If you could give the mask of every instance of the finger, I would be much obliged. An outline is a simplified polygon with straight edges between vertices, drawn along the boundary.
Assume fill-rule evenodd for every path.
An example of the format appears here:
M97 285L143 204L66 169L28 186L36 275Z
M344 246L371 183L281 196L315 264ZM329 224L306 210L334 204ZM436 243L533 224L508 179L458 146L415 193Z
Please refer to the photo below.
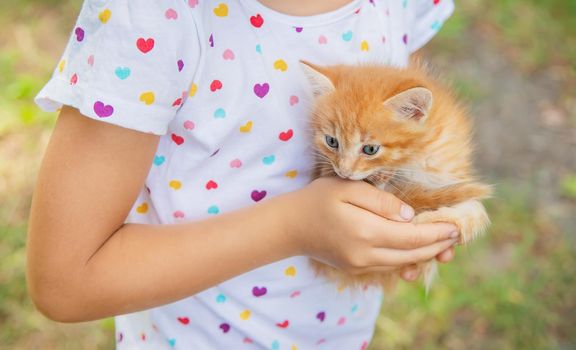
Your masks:
M354 181L345 183L346 188L343 192L343 196L342 200L348 203L372 212L377 215L392 220L404 222L412 220L414 213L414 209L390 193L379 189L369 184L362 181Z
M376 266L380 265L387 266L399 266L417 263L433 259L436 255L452 246L458 239L451 239L439 242L438 242L422 247L410 250L403 250L384 248L374 248L371 253L370 266Z
M455 254L455 251L453 247L450 247L450 248L442 252L436 256L436 260L439 262L444 263L446 263L450 261L454 258Z
M403 249L406 250L420 248L426 246L452 238L456 238L460 235L455 225L447 223L430 223L422 224L402 223L391 221L380 221L376 229L382 233L373 238L373 244L378 247L387 248Z
M418 265L412 264L410 265L405 266L401 269L400 274L401 278L407 281L413 281L417 279L419 275L419 270L417 266Z

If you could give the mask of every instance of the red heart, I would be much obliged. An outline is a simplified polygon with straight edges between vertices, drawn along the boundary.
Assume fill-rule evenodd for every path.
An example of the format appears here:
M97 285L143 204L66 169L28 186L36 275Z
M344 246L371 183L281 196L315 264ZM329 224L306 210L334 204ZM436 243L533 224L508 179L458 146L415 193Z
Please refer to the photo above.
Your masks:
M71 77L70 81L70 85L75 85L77 83L78 79L78 78L77 74L75 74Z
M172 140L178 145L180 145L184 142L184 138L180 136L173 133L171 135Z
M206 188L207 190L216 189L218 188L218 184L212 180L211 180L206 183Z
M179 317L177 318L179 322L185 325L189 324L189 318L187 317Z
M154 47L154 39L150 38L146 39L142 38L139 38L137 41L137 46L139 50L143 53L147 53L153 49Z
M259 28L263 25L264 21L261 15L259 14L255 15L257 16L252 16L250 17L250 21L253 26L257 28Z
M279 139L282 141L286 141L290 140L293 136L293 131L294 130L290 129L285 132L281 132L279 135Z
M222 84L221 81L217 80L213 80L211 84L210 85L210 90L213 92L222 88Z
M440 0L433 0L435 6L436 5L440 3Z
M182 102L182 98L177 98L172 104L173 108L174 107L181 105Z
M281 328L287 328L289 326L289 322L290 321L286 320L285 321L281 323L277 323L276 325Z

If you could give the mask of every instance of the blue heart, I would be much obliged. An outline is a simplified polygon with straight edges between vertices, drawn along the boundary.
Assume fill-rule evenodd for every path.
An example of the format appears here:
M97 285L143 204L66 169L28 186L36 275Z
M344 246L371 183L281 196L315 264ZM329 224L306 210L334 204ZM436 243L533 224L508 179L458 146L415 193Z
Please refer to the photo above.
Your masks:
M358 305L354 305L351 309L351 312L354 313L357 311L358 307Z
M258 44L256 46L256 52L260 53L261 55L262 51L261 46L262 45Z
M131 73L131 72L130 68L126 67L117 67L115 71L116 76L121 79L123 80L129 77Z
M222 294L219 294L216 299L216 302L219 303L224 303L226 300L226 296Z
M342 34L342 39L345 41L350 41L352 39L353 33L353 32L349 30L349 31L346 32Z
M215 110L214 115L215 118L225 118L226 114L225 110L223 108L219 108Z
M220 212L219 208L215 205L213 205L208 208L208 214L218 214Z
M431 25L431 29L438 31L442 26L442 22L441 22L437 20L438 21L436 21Z
M280 344L278 340L274 340L271 347L272 350L278 350L280 348Z
M262 160L265 165L271 165L275 160L275 155L271 155L263 158Z
M165 157L163 156L155 156L153 161L155 165L159 166L163 164L165 160Z
M176 339L172 339L174 338L170 339L169 338L169 343L171 347L174 347L176 342Z
M408 0L404 0L402 4L403 8L406 8L408 3Z

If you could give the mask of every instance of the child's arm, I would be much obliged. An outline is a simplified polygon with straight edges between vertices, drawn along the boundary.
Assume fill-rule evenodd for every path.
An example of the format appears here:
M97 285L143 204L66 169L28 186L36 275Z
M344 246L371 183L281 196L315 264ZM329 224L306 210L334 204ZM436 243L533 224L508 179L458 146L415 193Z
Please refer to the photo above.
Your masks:
M454 226L446 224L429 224L417 225L399 222L401 201L367 184L331 179L321 179L299 191L275 197L250 207L204 220L182 224L164 225L123 224L146 178L159 140L158 136L139 132L83 117L75 108L63 107L41 165L32 202L28 236L27 282L31 297L38 309L51 319L64 322L86 321L118 314L124 314L172 302L194 294L232 277L266 264L294 255L309 255L350 271L387 270L430 259L452 245L453 240L446 240Z

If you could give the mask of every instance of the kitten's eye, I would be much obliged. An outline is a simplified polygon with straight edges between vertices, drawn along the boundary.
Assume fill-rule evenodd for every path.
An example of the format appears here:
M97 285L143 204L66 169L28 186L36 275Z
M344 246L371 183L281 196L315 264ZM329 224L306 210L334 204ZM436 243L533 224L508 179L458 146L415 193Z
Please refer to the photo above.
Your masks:
M332 148L338 148L339 144L337 139L331 136L327 135L326 135L325 139L328 146L329 146Z
M364 153L368 155L373 155L378 152L378 151L380 147L379 145L365 145L362 150L363 152Z

